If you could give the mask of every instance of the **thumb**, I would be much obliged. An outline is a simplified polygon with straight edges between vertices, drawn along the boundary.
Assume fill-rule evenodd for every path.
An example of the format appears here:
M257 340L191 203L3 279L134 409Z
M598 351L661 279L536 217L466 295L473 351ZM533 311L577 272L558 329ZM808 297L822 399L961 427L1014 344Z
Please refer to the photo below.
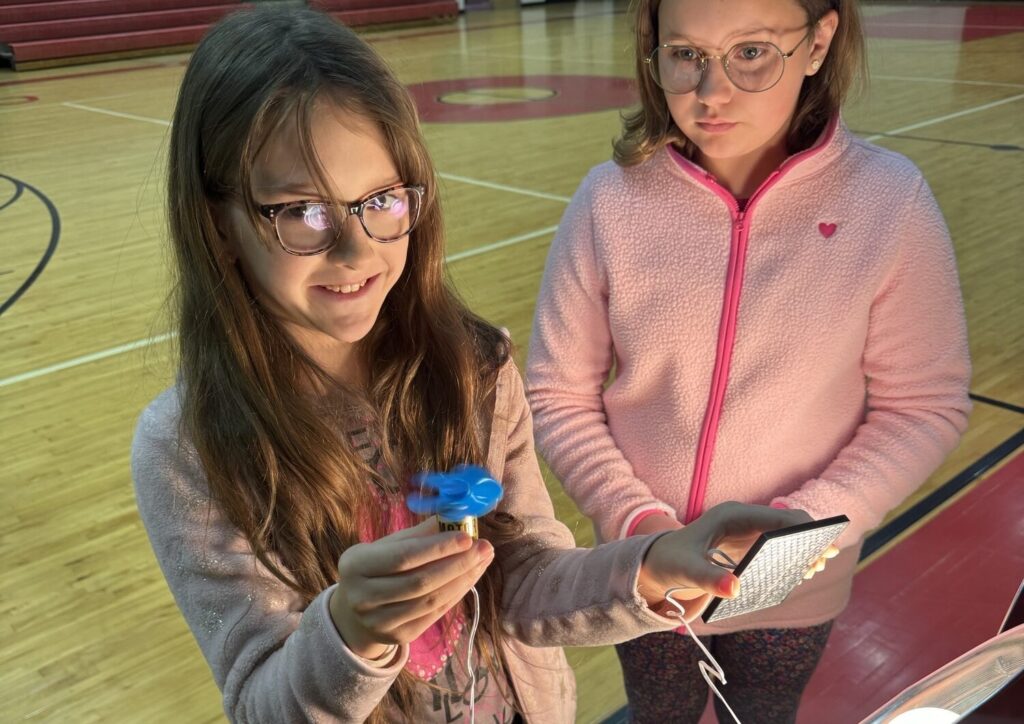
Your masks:
M691 585L697 586L706 593L716 596L727 598L731 598L738 594L740 585L738 577L719 566L705 559L695 560L693 565L687 572L691 580Z

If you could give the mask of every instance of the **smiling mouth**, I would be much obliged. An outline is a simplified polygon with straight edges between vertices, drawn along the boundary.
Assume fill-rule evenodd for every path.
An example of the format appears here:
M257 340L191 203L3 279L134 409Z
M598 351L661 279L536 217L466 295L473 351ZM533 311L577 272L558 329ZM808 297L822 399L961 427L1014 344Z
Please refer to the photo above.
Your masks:
M337 286L327 285L321 285L326 289L335 293L348 294L356 292L363 288L368 283L369 279L367 279L355 284L349 284Z
M336 299L344 299L348 298L355 299L361 298L364 294L368 293L370 287L373 287L380 274L376 274L358 282L338 285L330 285L326 284L318 285L316 288L332 295Z

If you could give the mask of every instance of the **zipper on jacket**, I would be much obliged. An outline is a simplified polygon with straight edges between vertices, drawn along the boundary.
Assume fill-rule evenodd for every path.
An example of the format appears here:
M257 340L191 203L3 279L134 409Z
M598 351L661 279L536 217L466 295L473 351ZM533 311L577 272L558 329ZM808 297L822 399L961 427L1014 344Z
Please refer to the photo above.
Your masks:
M823 142L788 159L767 177L751 196L742 210L734 196L717 182L712 174L685 159L680 165L684 172L698 183L708 188L725 202L733 218L730 243L730 256L723 300L712 385L699 439L684 522L689 523L702 513L721 411L726 391L736 330L751 216L758 201L791 169L808 158L818 154L832 143L839 121L837 116L830 123Z
M730 244L730 252L720 321L715 363L711 387L695 458L693 475L684 523L690 523L702 513L719 420L724 401L735 338L736 324L743 281L748 234L748 208L741 211L734 197L717 184L712 177L708 180L720 189L723 197L728 203L733 219Z

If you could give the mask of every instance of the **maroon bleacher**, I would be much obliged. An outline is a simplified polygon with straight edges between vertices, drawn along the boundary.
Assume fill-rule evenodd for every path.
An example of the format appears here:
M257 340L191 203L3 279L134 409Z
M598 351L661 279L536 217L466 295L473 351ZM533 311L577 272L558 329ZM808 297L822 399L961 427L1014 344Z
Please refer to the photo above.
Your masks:
M252 5L238 0L0 0L0 52L8 56L11 65L71 62L84 58L130 51L147 51L196 43L212 23L234 10Z
M458 16L458 6L456 0L309 0L308 5L328 12L349 26L382 25L386 24L437 19Z
M0 58L6 57L12 67L79 62L96 56L171 48L196 43L213 23L231 11L252 4L235 0L0 0ZM308 5L324 10L351 26L379 25L436 19L457 16L458 8L455 0L309 0Z

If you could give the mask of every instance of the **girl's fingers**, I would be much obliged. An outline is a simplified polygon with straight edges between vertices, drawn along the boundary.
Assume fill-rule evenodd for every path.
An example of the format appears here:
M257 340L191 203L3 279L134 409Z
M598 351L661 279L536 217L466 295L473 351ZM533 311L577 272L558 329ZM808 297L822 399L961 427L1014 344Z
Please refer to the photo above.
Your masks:
M414 599L444 588L460 577L472 571L480 565L493 559L493 547L486 541L476 541L470 549L427 564L416 569L394 575L369 578L360 582L360 591L349 598L354 600L356 610L367 610L372 607Z
M764 506L727 502L714 506L687 527L707 528L703 531L709 540L716 541L728 536L744 536L796 525L812 520L805 511L793 509L777 509Z
M823 558L830 559L834 558L840 554L840 549L834 545L830 545L823 555Z
M347 550L339 560L339 573L342 578L358 576L367 577L388 576L418 568L427 564L468 550L472 544L472 538L462 531L428 535L416 534L412 537L398 538L391 536L366 544L360 544Z
M815 561L806 571L804 575L805 580L812 578L815 573L823 571L826 567L827 559L823 557Z
M447 604L431 611L427 614L404 625L398 630L401 638L407 640L414 640L455 606L469 591L469 587L467 587L462 597L458 598Z
M468 593L484 573L490 561L486 560L442 587L416 598L371 608L361 616L363 626L387 636L402 638L399 633L414 622L434 614L432 622L449 610Z

